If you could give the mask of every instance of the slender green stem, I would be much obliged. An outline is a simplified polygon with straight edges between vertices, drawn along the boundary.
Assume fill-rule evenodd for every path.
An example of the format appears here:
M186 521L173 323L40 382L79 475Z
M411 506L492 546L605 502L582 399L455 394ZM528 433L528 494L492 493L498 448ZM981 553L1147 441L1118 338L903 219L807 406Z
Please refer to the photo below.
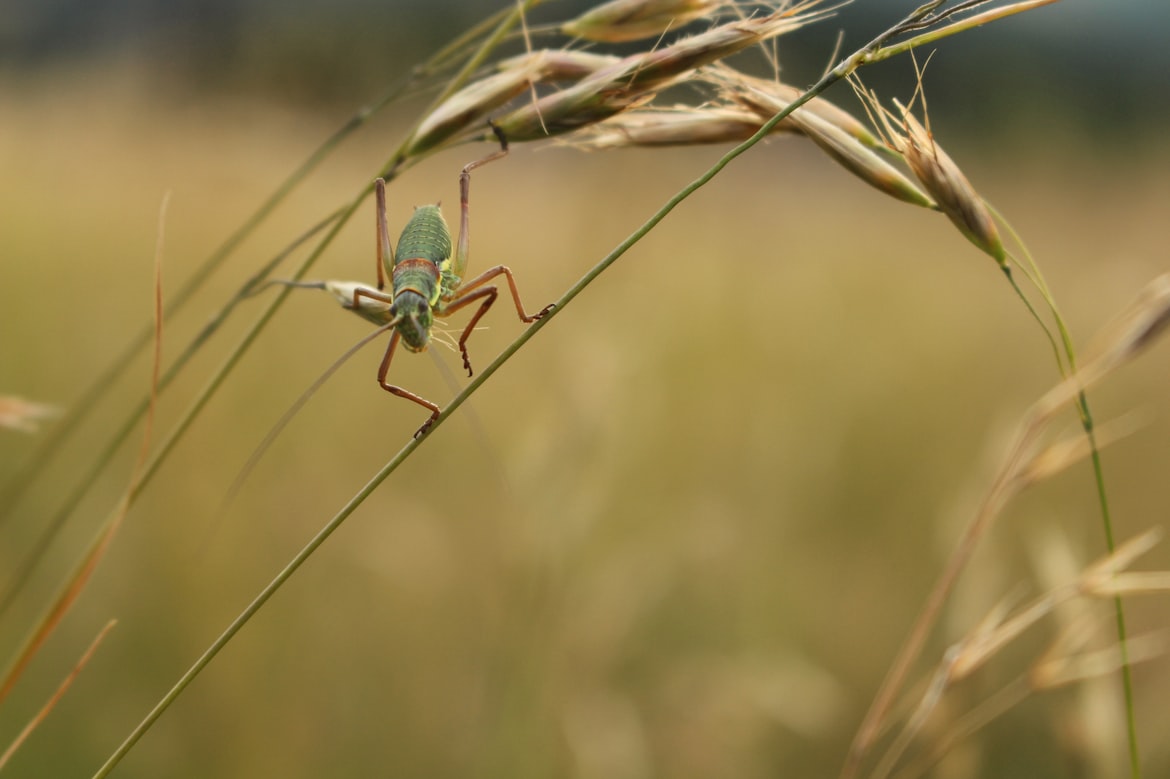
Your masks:
M1127 745L1132 779L1141 779L1140 751L1137 739L1136 710L1124 607L1121 597L1117 595L1114 599L1115 618L1121 659L1121 673L1126 712ZM1067 360L1067 373L1064 364L1058 357L1058 363L1063 377L1076 372L1076 355L1072 339L1060 310L1039 266L1014 228L999 212L993 209L994 216L1008 231L1023 253L1029 278L1040 293L1055 322ZM1090 457L1107 550L1111 554L1115 548L1115 537L1100 451L1096 437L1094 422L1086 394L1082 391L1078 394L1077 405L1079 419L1089 443ZM1044 326L1045 332L1051 341L1051 332ZM1017 293L1024 299L1022 291L1016 286ZM1034 316L1035 310L1028 304Z
M1141 779L1140 751L1137 739L1136 712L1124 606L1120 595L1113 599L1121 662L1122 683L1126 709L1127 741L1132 779ZM1115 549L1115 537L1100 451L1097 441L1094 422L1085 391L1078 393L1077 406L1082 426L1090 444L1090 456L1107 550L1111 554ZM1053 314L1064 343L1072 372L1076 369L1071 337L1062 318L1053 307Z
M347 138L378 112L397 99L412 82L409 76L401 80L374 102L360 109L317 148L291 173L245 222L208 257L203 262L175 293L166 310L166 321L170 321L192 298L233 253L303 180ZM153 326L147 325L133 337L121 354L80 394L80 398L57 424L38 450L9 481L0 494L0 522L9 517L8 513L72 433L76 431L144 347L150 343L154 333ZM126 434L126 428L132 428L144 412L146 403L141 403L132 411L128 421L115 435L113 443L107 449L116 449ZM95 459L99 469L110 459L104 454Z
M410 440L291 560L207 649L132 732L95 775L94 779L106 776L179 695L292 575L357 508L388 477L523 346L544 327L595 279L644 237L684 200L711 180L733 160L769 134L774 125L843 76L828 74L807 92L762 126L757 133L728 152L710 168L673 196L639 227L591 269L556 302L556 308L528 328L515 339L450 402L423 437ZM334 233L353 211L351 207L339 220ZM332 233L322 243L329 242Z
M878 62L903 54L912 49L937 42L946 37L975 28L996 20L1054 3L1060 0L1022 0L1022 1L974 15L950 25L926 32L913 38L874 51L867 61L871 63Z
M346 136L395 99L416 80L434 71L439 61L445 61L495 24L497 29L470 59L479 64L518 15L518 9L504 11L477 25L438 52L431 60L394 84L379 100L360 110L307 159L247 221L205 262L177 295L166 315L170 316L189 299L233 250L260 224L307 174L321 162ZM92 463L90 470L75 483L64 503L45 528L0 595L0 617L7 611L63 526L137 424L148 407L148 399L141 400ZM163 377L159 389L166 388L259 280L295 248L333 220L337 220L334 227L296 271L294 278L301 278L330 243L372 188L367 187L350 203L307 232L250 279L233 298L192 341ZM142 476L128 496L131 504L174 446L286 297L287 289L268 308L206 386L145 468ZM102 390L116 379L154 332L149 330L136 340L104 375L98 385ZM56 447L95 405L94 397L77 407L77 412L58 427ZM47 448L24 476L29 482L54 453ZM403 166L401 151L405 142L383 173L388 180ZM453 80L461 84L474 68L464 68ZM4 494L16 500L23 489L23 483ZM444 93L454 91L450 83Z

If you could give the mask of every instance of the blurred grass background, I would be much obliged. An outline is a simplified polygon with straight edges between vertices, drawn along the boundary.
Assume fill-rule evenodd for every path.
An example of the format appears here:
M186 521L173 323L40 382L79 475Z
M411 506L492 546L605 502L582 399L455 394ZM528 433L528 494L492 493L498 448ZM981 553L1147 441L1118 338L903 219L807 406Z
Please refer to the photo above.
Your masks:
M806 143L787 138L756 148L687 202L533 341L351 519L158 723L118 771L123 776L806 776L835 774L853 731L1022 410L1057 379L1048 348L993 266L937 215L892 203L844 174ZM258 3L88 4L14 4L0 75L0 340L0 391L67 406L149 318L155 225L163 192L171 191L164 252L166 289L174 289L322 139L394 76L483 12L424 3L274 8ZM293 298L143 495L90 588L0 712L1 733L16 733L107 618L121 622L77 684L10 766L11 776L87 776L280 566L404 443L423 415L376 388L377 346L352 359L284 433L222 521L215 508L254 446L305 386L368 328L318 293ZM1010 218L1039 259L1081 343L1167 265L1163 224L1170 197L1170 150L1156 124L1169 108L1147 58L1125 58L1124 42L1100 33L1086 71L1040 53L1076 49L1080 29L1137 30L1101 4L1071 2L943 44L926 77L935 132L982 193ZM594 154L525 147L475 175L472 270L509 263L530 308L551 301L665 200L718 157L719 149ZM956 753L939 776L1114 776L1124 765L1118 690L1108 682L1034 698ZM1087 562L1103 547L1088 470L1082 466L1033 491L1002 520L967 574L933 656L1021 582L1036 583L1036 558L1062 543ZM374 120L303 185L163 336L172 356L262 261L367 183L413 116L410 104ZM1161 522L1168 502L1165 347L1093 394L1099 420L1139 409L1149 424L1104 454L1121 539ZM0 570L8 570L148 382L141 361L0 529ZM7 653L123 488L133 454L125 451L71 522L0 632ZM447 152L410 171L390 187L390 229L398 231L414 205L441 199L453 217L458 169L481 149ZM1166 709L1170 666L1165 659L1137 668L1140 737L1149 776L1170 776ZM372 279L372 202L317 264L313 277ZM162 399L159 431L175 421L260 304L243 309ZM955 713L994 691L1046 645L1041 630L955 694ZM399 355L394 380L442 403L452 394L431 357ZM816 74L839 26L855 44L871 29L862 13L823 26L792 72ZM474 363L482 368L521 328L504 306L470 342ZM10 432L0 437L0 478L13 473L37 440ZM1132 631L1165 627L1165 602L1132 602ZM912 68L903 60L876 77L902 97L912 90ZM1138 567L1168 568L1164 547ZM458 356L436 349L447 369L458 375Z

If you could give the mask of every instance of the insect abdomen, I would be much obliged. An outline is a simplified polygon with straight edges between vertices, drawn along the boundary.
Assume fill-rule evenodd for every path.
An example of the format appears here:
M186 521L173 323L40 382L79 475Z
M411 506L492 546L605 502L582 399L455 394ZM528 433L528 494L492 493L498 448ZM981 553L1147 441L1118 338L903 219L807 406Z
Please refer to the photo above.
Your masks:
M438 205L425 205L417 208L403 230L398 243L395 256L396 263L411 259L425 259L441 267L451 256L451 239L449 230Z

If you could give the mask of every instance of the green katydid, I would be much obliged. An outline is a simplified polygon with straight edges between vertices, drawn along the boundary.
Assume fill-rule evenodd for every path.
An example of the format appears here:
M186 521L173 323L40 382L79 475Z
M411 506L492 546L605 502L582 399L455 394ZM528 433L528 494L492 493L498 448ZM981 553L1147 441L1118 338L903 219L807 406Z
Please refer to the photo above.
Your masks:
M379 177L375 183L377 234L377 278L376 289L356 281L277 282L324 289L334 294L345 308L393 332L377 374L378 384L389 393L412 401L428 409L432 416L415 432L415 437L423 435L440 414L441 407L417 394L385 381L391 361L400 340L408 351L420 352L428 348L434 317L446 317L475 302L480 304L457 341L468 376L473 375L466 344L475 326L499 296L498 287L486 283L504 274L518 315L523 323L532 323L547 314L555 306L551 303L533 315L526 314L511 269L500 264L467 281L463 281L469 251L469 191L471 170L508 154L508 143L502 132L491 124L502 148L465 166L460 173L460 232L453 258L450 231L438 205L418 206L399 237L397 250L391 245L387 228L385 182ZM391 291L385 291L387 273L391 281Z

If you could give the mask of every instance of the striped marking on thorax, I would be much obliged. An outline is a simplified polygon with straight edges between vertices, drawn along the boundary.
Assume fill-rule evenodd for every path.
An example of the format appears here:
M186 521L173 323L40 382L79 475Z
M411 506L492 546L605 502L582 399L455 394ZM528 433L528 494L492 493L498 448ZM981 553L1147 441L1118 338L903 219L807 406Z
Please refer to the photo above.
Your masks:
M392 274L393 287L395 296L406 290L412 291L429 300L433 297L437 289L440 276L440 270L434 262L424 258L407 258L398 260L394 266Z

